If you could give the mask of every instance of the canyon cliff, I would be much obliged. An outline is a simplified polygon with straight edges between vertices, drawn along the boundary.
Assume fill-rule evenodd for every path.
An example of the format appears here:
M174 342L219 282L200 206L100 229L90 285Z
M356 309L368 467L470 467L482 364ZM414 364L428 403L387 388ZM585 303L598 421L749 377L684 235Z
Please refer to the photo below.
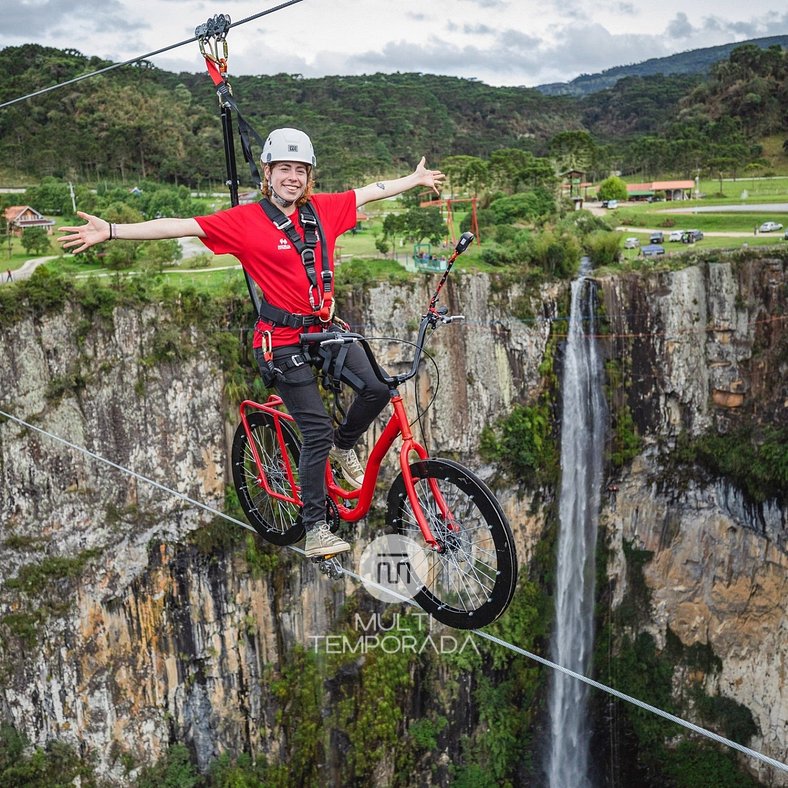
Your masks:
M178 299L116 303L99 311L75 294L58 305L1 322L0 408L74 445L67 445L5 418L0 426L0 718L37 747L59 739L93 760L97 775L115 785L131 784L144 766L159 760L174 743L185 743L202 771L223 754L252 753L290 780L390 784L446 784L477 767L522 784L540 784L524 754L539 744L539 671L482 643L451 654L331 653L324 636L343 632L344 643L384 627L383 609L351 578L330 582L293 552L265 545L185 498L222 510L226 503L239 368L252 381L242 317L219 311L208 320ZM612 436L630 422L634 448L610 466L602 513L601 625L610 627L609 664L631 639L648 636L658 654L680 653L670 677L670 696L697 724L715 726L708 699L727 699L748 719L743 743L778 760L788 761L788 611L788 547L784 493L757 496L729 475L713 472L695 457L678 462L678 450L700 437L786 424L785 260L757 257L700 263L674 272L598 276L607 329L600 339L608 365ZM442 327L429 340L441 382L427 361L417 383L420 407L436 397L415 428L433 454L461 458L495 488L514 530L523 577L534 576L554 525L554 488L516 475L480 450L481 436L520 404L549 399L566 324L567 285L529 286L515 279L479 273L455 276L443 302L465 322ZM429 294L430 279L420 275L407 285L389 282L355 287L344 296L343 317L369 337L409 337ZM382 502L357 529L349 565L357 568L365 544L385 528ZM410 363L410 349L385 338L374 344L384 365L393 370ZM737 766L766 785L788 785L785 774L740 755ZM510 725L513 741L492 745L498 725ZM524 630L504 617L499 633L513 638ZM544 620L527 646L544 650ZM524 588L507 617L527 611ZM701 647L708 656L703 664L684 658ZM424 636L428 624L418 617L407 625ZM503 688L519 670L517 691ZM402 390L415 411L414 388ZM458 634L436 627L433 638ZM243 360L228 363L228 348ZM383 422L370 429L369 446Z

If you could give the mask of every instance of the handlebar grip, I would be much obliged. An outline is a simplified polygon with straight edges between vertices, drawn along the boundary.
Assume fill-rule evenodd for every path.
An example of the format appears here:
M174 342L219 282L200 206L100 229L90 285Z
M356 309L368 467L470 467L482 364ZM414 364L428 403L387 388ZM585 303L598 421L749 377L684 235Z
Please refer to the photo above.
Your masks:
M345 343L357 341L364 338L361 335L349 332L335 331L326 332L304 333L300 335L300 343L320 343L328 341Z

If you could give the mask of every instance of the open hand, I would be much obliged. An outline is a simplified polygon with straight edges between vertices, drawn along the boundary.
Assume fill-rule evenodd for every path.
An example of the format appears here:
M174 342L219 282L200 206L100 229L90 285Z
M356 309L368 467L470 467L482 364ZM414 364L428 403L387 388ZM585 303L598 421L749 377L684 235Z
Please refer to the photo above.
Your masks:
M440 191L438 187L442 184L445 179L445 175L439 170L433 170L426 168L426 158L422 157L416 168L415 173L417 175L419 183L432 189L435 193L439 195Z
M76 254L85 250L98 243L108 240L110 236L110 223L98 217L78 211L77 215L88 223L78 226L65 226L60 228L58 232L63 233L57 240L64 249Z

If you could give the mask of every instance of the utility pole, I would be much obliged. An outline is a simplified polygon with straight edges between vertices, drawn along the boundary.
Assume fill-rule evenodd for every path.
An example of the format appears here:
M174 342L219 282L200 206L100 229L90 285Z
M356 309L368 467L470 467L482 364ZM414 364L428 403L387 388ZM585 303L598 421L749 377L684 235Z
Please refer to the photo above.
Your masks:
M72 206L74 214L76 214L77 210L74 191L72 182L70 180L68 183Z

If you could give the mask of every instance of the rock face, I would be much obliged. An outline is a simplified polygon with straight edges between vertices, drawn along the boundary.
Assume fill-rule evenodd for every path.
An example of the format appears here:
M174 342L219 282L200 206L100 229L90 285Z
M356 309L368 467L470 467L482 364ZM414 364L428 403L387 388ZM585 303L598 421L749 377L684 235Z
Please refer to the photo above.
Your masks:
M609 544L615 557L608 568L616 589L614 605L620 604L627 592L623 542L654 554L643 570L651 599L651 619L642 626L662 645L669 628L685 646L709 645L722 664L720 674L706 682L709 692L739 701L751 711L759 733L747 745L782 762L788 761L788 691L785 679L788 660L788 535L784 500L752 501L740 490L719 479L690 479L666 475L658 447L672 447L681 433L697 436L711 429L728 432L745 423L786 424L786 377L785 264L763 261L738 266L721 262L645 279L610 279L601 282L612 330L607 352L631 365L631 386L621 395L632 409L645 449L615 482L618 489L605 511ZM788 785L788 775L751 760L746 766L767 785Z
M332 627L346 603L362 594L352 580L331 584L286 550L265 549L252 560L237 537L228 547L217 524L210 548L199 540L213 516L185 500L7 419L0 427L0 657L0 715L38 745L55 738L96 754L99 773L121 786L132 779L137 766L154 761L175 740L189 743L203 769L222 752L257 751L273 762L288 744L283 701L270 675ZM684 433L729 428L745 412L766 420L784 418L785 368L775 367L776 350L784 340L784 269L781 263L755 260L742 265L708 264L677 272L600 280L611 334L605 352L627 367L626 403L644 440L644 451L621 472L615 503L608 499L603 515L612 552L608 569L619 599L627 593L623 542L654 552L643 571L653 599L651 614L641 625L661 642L669 627L685 645L708 642L724 666L710 689L749 707L760 731L748 744L782 761L788 759L788 700L786 696L786 522L780 502L754 504L719 479L680 485L665 478L658 447ZM3 363L0 367L0 409L214 509L223 503L234 415L225 398L222 360L205 340L215 325L180 329L181 346L162 341L174 329L167 305L115 309L111 320L85 326L85 312L76 303L57 313L26 319L2 330ZM448 284L443 303L467 320L440 328L427 345L440 371L440 387L428 361L417 383L420 408L436 398L414 429L434 454L460 457L492 480L496 472L476 458L480 431L516 403L531 400L544 385L539 368L566 301L564 286L527 294L521 285L478 274L458 276ZM344 300L343 317L369 337L413 337L413 327L430 292L425 276L409 286L387 284L352 291ZM545 527L545 512L532 512L525 491L496 484L513 527L521 560L527 564ZM412 350L385 339L374 344L384 365L393 370L408 366ZM353 566L382 518L379 508L355 541ZM781 776L748 763L767 784L788 785ZM534 319L513 318L525 300ZM411 385L402 391L415 415L416 399ZM382 420L369 431L368 446L382 429ZM467 731L466 713L457 706L456 715Z
M206 346L205 335L195 328L182 332L175 348L163 342L175 330L167 307L116 308L111 319L85 329L83 309L73 304L62 312L21 321L3 332L4 361L0 370L2 409L72 444L68 445L7 420L0 428L0 498L3 653L2 716L38 746L56 738L97 754L99 772L121 784L128 779L128 764L152 763L175 740L189 743L203 769L223 751L255 750L275 760L281 744L281 701L271 696L270 673L296 645L306 648L330 629L348 595L360 593L353 582L330 585L308 564L271 549L268 557L280 565L277 572L255 572L238 549L203 551L187 542L191 533L206 526L213 517L176 494L222 509L234 416L225 400L221 360ZM473 455L481 428L540 382L538 368L549 334L549 323L508 325L509 296L492 299L487 277L466 277L445 292L452 312L466 312L470 329L447 325L432 338L429 348L441 373L440 391L421 422L424 438L435 454ZM381 286L350 297L346 316L371 336L405 336L428 296L425 279L409 289ZM409 366L413 349L383 340L375 347L390 369ZM544 523L532 516L517 534L523 553L530 551ZM419 376L421 409L435 396L435 374ZM515 523L521 502L516 490L503 491L504 504ZM77 450L77 446L157 483L161 488ZM35 566L43 567L44 582L26 580ZM363 526L354 554L355 566L365 543ZM383 419L370 430L369 443L382 431ZM414 391L402 389L415 413ZM545 294L548 310L555 297Z

